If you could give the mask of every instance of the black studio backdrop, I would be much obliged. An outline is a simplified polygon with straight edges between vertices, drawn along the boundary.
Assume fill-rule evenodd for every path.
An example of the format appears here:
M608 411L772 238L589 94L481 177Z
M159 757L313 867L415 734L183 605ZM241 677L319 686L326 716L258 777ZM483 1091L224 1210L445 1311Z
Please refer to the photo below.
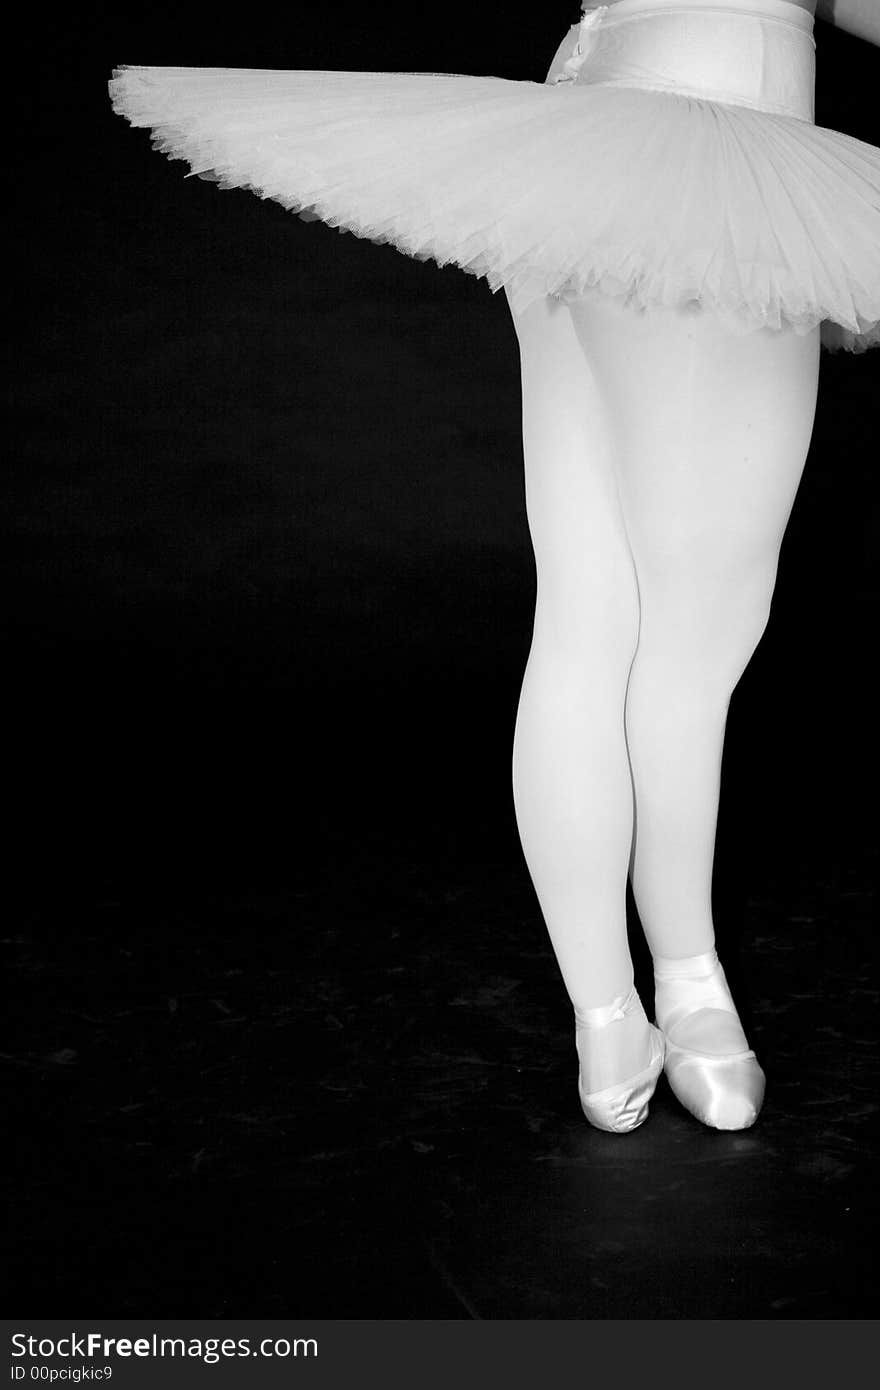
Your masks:
M475 6L454 0L425 10L349 3L246 7L104 6L27 16L13 114L25 140L11 151L11 438L6 467L4 649L13 713L7 724L13 879L29 899L84 903L123 891L282 891L315 857L367 837L382 845L515 860L518 853L508 782L517 691L529 644L535 581L521 483L518 353L505 301L480 281L293 217L277 205L190 178L111 112L105 85L116 63L486 72L540 81L578 5ZM848 874L870 848L868 813L876 759L871 635L876 621L875 519L878 359L825 358L814 442L786 541L771 626L735 697L726 756L719 864L745 864L748 883ZM877 52L820 24L818 121L876 142Z

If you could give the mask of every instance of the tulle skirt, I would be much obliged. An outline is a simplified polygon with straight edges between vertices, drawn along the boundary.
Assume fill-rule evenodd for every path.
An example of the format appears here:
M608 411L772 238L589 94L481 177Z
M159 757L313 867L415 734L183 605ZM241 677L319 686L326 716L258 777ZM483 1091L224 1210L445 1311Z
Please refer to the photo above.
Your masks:
M720 90L716 65L708 85L699 46L708 31L692 26L744 14L745 0L711 0L688 16L688 0L661 14L664 0L623 0L616 25L614 5L595 19L588 11L558 78L544 83L465 74L153 67L117 67L109 85L113 107L134 126L150 128L154 147L225 188L248 188L304 217L485 278L492 290L506 289L518 310L542 295L575 296L596 288L638 307L696 305L713 311L735 332L788 327L804 334L822 323L824 344L858 350L880 342L880 148L813 124L781 58L775 71L767 59L767 21L754 18L756 5L792 10L783 0L749 0L752 25L763 25L763 90ZM665 66L650 6L667 24L668 61ZM745 71L756 30L734 26L752 44L726 71ZM680 69L687 53L700 81Z

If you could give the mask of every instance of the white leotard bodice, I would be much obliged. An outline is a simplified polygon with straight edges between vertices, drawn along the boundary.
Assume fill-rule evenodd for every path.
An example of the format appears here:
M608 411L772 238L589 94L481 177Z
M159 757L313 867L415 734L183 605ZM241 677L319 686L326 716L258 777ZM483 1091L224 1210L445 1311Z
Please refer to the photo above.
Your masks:
M813 14L788 0L619 0L611 4L585 9L574 52L554 80L668 91L747 106L812 122L814 115L815 53Z

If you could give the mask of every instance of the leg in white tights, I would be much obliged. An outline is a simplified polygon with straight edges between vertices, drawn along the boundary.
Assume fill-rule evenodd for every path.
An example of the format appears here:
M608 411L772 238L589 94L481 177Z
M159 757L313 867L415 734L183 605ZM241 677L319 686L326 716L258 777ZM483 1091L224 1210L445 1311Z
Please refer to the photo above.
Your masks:
M625 881L631 854L636 901L655 958L691 959L714 948L710 893L722 745L729 698L766 625L781 540L799 481L812 427L818 364L818 334L762 333L735 338L706 314L660 310L642 316L597 293L569 306L545 300L514 318L521 348L526 500L539 580L534 634L514 741L514 798L523 849L569 994L580 1016L625 994L632 979L624 923ZM622 1078L648 1048L644 1021L633 1019L625 1046L618 1026L617 1059L603 1058L593 1079ZM746 1045L736 1014L714 1011L715 1051L734 1051Z
M632 995L633 974L626 933L626 874L633 834L633 798L623 720L626 688L638 638L638 591L619 499L611 442L600 394L579 343L567 307L547 298L514 316L521 352L526 505L537 570L537 602L532 645L519 702L513 753L513 793L521 843L566 987L575 1009L583 1094L591 1095L643 1070L652 1058L652 1035L638 997Z
M537 570L537 600L532 644L519 703L513 753L513 789L519 835L565 983L576 1007L602 1007L633 983L625 923L625 873L633 832L633 802L623 723L625 693L638 638L638 590L619 500L615 468L600 393L580 346L567 306L549 298L538 301L516 320L521 356L526 508Z
M613 430L613 452L628 537L639 581L640 631L626 702L626 729L635 789L636 819L632 882L642 924L654 956L686 958L714 947L710 894L724 731L730 697L767 624L782 538L802 472L813 424L818 372L818 333L768 332L734 336L709 314L663 310L639 316L608 297L595 294L570 306L574 325Z

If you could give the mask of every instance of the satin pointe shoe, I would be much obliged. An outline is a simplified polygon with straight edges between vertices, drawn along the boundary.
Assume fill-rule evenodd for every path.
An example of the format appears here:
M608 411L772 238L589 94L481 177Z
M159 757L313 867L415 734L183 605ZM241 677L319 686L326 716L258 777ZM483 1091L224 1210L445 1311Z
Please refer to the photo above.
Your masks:
M754 1051L750 1049L729 990L724 972L715 949L692 958L654 958L656 1022L665 1037L666 1051L664 1069L671 1088L679 1102L704 1125L721 1130L740 1130L752 1126L760 1112L765 1090L765 1076Z
M576 1028L575 1041L579 1059L578 1093L583 1113L591 1125L607 1132L626 1133L640 1126L648 1116L648 1106L663 1066L665 1048L661 1032L649 1022L634 985L629 993L618 997L608 1006L586 1010L575 1008Z

